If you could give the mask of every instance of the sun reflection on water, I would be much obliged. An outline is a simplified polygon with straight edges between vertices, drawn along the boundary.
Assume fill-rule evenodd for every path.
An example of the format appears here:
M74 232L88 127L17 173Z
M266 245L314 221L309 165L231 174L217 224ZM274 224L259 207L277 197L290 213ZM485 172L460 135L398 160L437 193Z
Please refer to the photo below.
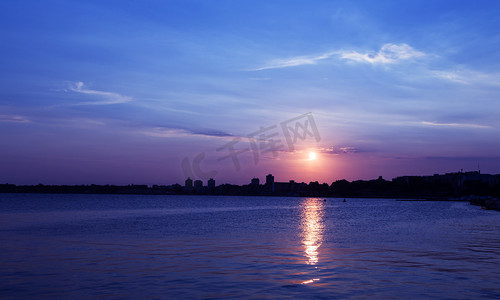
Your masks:
M316 282L314 281L318 281L320 280L319 278L315 278L313 279L301 282L301 284L308 284Z
M323 221L325 204L323 199L313 198L307 198L302 204L301 221L302 239L302 243L304 246L304 250L308 260L307 264L314 265L318 264L319 248L322 244L323 238L324 226Z

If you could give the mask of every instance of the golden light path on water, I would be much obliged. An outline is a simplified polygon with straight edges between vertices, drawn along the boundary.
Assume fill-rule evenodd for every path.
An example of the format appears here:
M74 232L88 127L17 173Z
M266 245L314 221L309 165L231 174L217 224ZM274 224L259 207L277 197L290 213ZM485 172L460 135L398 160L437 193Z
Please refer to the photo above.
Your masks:
M319 249L323 241L324 225L324 215L325 203L323 199L317 198L308 198L302 203L301 220L302 242L304 247L304 251L307 258L308 259L307 264L312 265L316 265L319 261ZM315 278L302 282L302 284L309 284L320 279Z

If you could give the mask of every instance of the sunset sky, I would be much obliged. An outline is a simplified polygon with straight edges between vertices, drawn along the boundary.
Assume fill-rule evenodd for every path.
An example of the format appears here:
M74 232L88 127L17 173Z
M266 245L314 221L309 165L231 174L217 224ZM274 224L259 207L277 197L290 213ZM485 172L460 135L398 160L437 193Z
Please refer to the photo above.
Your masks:
M0 2L0 183L29 184L164 184L183 183L187 175L200 180L212 175L218 183L247 184L253 176L262 180L271 172L277 181L317 181L330 183L339 179L372 179L382 175L386 180L403 175L420 175L481 169L483 173L500 174L500 1L189 1L27 1L5 0ZM282 124L287 121L292 129L307 130L290 148ZM265 144L250 138L260 131L266 135ZM237 152L238 169L228 150L229 145Z

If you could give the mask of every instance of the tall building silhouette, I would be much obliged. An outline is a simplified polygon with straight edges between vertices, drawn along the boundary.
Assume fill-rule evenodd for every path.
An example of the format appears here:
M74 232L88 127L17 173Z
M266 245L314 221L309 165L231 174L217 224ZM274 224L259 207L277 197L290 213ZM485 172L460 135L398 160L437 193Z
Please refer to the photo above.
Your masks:
M274 184L274 176L272 174L268 174L266 177L266 185L271 186Z
M193 186L193 181L192 179L188 177L185 181L185 187L188 188L192 188Z
M215 189L215 180L212 178L211 178L207 181L207 185L209 189Z

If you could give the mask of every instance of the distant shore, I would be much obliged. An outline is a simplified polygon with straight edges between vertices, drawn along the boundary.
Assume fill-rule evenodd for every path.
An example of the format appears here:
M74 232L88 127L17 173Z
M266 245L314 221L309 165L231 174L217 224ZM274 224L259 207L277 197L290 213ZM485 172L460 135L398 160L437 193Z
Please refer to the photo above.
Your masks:
M303 197L367 198L386 198L397 199L401 201L469 201L470 203L493 209L500 209L499 199L500 195L500 175L483 174L478 171L435 174L431 176L400 176L389 181L382 178L371 180L358 180L350 182L346 180L338 180L329 184L316 181L307 183L291 180L287 182L275 182L273 174L267 174L265 184L260 184L259 178L252 178L250 183L245 185L223 184L216 186L213 178L208 180L205 186L201 180L194 180L187 178L184 185L177 184L169 185L105 185L46 185L42 184L30 185L0 184L0 193L87 194L115 194L148 195L215 195L248 196L278 196Z
M432 201L452 201L469 202L470 204L479 206L485 209L500 211L500 197L493 195L461 195L452 194L448 195L444 194L397 194L392 191L371 190L371 192L366 190L355 193L351 191L348 193L340 193L330 190L299 190L292 193L276 193L269 189L264 185L260 186L246 186L224 185L216 187L211 190L206 189L200 190L166 186L126 185L127 186L108 185L26 185L0 184L0 193L7 194L11 193L42 194L85 194L89 195L96 194L127 195L188 195L207 196L211 195L228 196L277 196L300 197L350 198L388 198L400 201L414 202L421 201L425 202Z

